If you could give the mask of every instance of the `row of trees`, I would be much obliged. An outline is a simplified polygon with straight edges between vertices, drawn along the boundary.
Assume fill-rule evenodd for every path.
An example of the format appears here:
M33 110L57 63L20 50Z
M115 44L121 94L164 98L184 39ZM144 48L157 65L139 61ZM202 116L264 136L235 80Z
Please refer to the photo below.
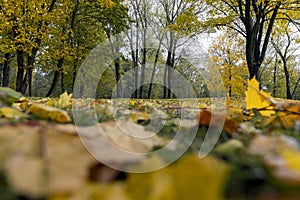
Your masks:
M243 94L246 87L246 79L256 77L261 83L262 88L270 91L276 97L299 98L299 88L300 76L298 59L299 23L299 11L300 1L294 0L283 1L279 0L177 0L104 0L92 1L86 0L18 1L9 1L2 0L0 7L0 25L1 85L16 88L16 90L29 95L46 96L55 95L66 90L72 91L77 72L82 62L93 48L104 40L108 40L111 44L111 53L120 55L111 65L109 69L102 75L98 89L98 97L110 97L116 85L116 94L119 98L130 92L134 98L173 98L172 88L178 87L178 77L174 77L174 70L179 72L190 81L198 96L205 96L209 95L208 91L201 76L201 70L210 70L214 68L220 71L225 85L230 96ZM186 53L184 49L200 49L195 46L198 37L211 32L218 36L209 48L208 54L203 51L203 61L196 66L188 61L194 56L192 52ZM126 82L121 81L122 75L131 72L131 79ZM155 78L161 85L151 84ZM209 57L213 62L205 62ZM60 90L56 89L60 80ZM150 85L143 85L149 81Z
M53 93L60 79L61 80L62 90L65 90L64 86L70 84L64 81L74 83L76 72L81 62L95 46L100 41L110 34L111 30L118 31L125 29L128 22L127 18L127 8L118 2L102 0L98 1L78 0L66 0L62 1L58 0L9 1L3 0L0 4L0 45L2 77L2 86L9 86L13 87L18 91L24 94L27 92L30 97L33 93L32 88L32 80L43 81L38 85L47 87L48 91L44 95L49 96ZM73 80L65 80L65 74L71 75ZM44 79L52 79L52 82L47 81ZM41 80L37 80L37 78L44 78Z

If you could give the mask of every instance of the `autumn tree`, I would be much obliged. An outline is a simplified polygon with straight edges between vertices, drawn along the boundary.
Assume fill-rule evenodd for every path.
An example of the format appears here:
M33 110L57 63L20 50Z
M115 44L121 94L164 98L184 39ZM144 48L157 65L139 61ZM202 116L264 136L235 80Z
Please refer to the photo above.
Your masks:
M298 39L297 31L292 29L295 28L290 26L292 24L288 23L284 26L279 28L277 33L279 36L275 39L271 38L271 42L277 54L281 61L283 67L285 78L285 82L286 98L288 99L292 99L292 98L295 93L297 87L300 80L300 78L297 78L296 85L292 89L291 82L291 73L289 68L293 68L295 67L291 62L289 63L290 60L294 60L295 58L295 53L299 48L299 46L297 46L297 37ZM290 67L287 65L291 65Z
M3 54L7 54L7 53L16 55L17 63L17 67L16 90L24 93L29 85L29 95L31 95L31 91L32 75L34 67L34 63L40 47L43 40L49 37L47 27L56 19L54 16L59 17L63 10L55 9L56 4L56 0L49 1L45 1L5 1L1 2L0 11L1 21L0 25L1 39L1 46L0 48Z
M220 72L225 86L230 97L234 95L240 95L244 94L246 87L245 89L246 84L245 80L247 76L246 65L246 61L243 50L244 42L241 37L237 35L238 34L232 31L229 31L217 37L217 38L209 48L209 52L211 56L212 61L213 61Z
M259 70L265 58L266 52L269 45L271 35L273 30L274 24L276 24L278 20L290 21L291 19L296 17L295 12L297 12L300 2L295 0L284 1L278 0L274 1L264 0L219 0L217 1L207 0L207 4L211 6L210 15L208 18L206 26L209 27L219 27L221 26L233 29L244 37L246 43L245 52L248 70L250 79L256 76L259 80Z
M202 14L206 7L203 3L203 1L199 1L191 0L193 1L179 0L171 0L173 1L165 0L161 0L160 3L162 15L159 15L159 21L161 25L165 30L166 43L162 43L167 52L165 67L164 84L166 86L164 90L164 98L172 98L172 91L171 93L173 82L173 71L175 66L176 52L180 46L184 46L188 40L186 38L194 36L201 31L199 31L199 23L198 19L200 14Z

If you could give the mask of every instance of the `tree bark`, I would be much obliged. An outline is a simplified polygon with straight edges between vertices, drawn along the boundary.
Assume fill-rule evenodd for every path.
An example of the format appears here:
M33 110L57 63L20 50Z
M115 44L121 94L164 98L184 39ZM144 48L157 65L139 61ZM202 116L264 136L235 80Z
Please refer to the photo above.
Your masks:
M115 77L117 89L117 98L120 98L122 94L122 86L120 78L121 77L120 72L120 58L118 58L114 60L115 72Z
M65 92L64 81L64 73L62 69L61 74L61 93L64 93Z
M59 80L60 72L61 74L62 67L64 60L64 58L63 58L59 59L59 60L57 64L57 69L55 71L53 80L50 88L47 94L46 93L46 97L50 97L54 91L56 87Z
M278 59L278 55L276 52L275 61L274 69L273 76L273 87L272 96L275 96L276 94L276 89L277 89L276 85L277 79L276 74L277 76L277 69Z
M168 49L167 57L166 62L166 66L168 70L167 85L167 98L171 98L172 94L171 96L172 90L172 78L173 62L172 64L174 49L173 47L174 43L174 39L172 31L170 33L170 41Z
M162 42L162 38L160 38L159 43L158 49L157 49L154 62L153 67L152 73L151 76L149 88L148 93L148 99L152 98L151 97L152 90L154 78L156 69L159 56L161 46Z
M22 50L17 50L17 66L18 70L17 70L16 87L16 91L21 92L22 92L22 84L23 80L24 72L25 67L23 54L24 54Z
M139 92L139 98L143 99L141 98L145 97L143 96L144 90L143 91L144 85L145 74L145 70L147 59L147 43L146 39L147 35L147 27L148 29L145 6L144 4L144 11L142 27L143 27L143 45L142 54L143 54L141 66L141 72Z
M265 5L257 5L256 3L257 1L246 0L244 5L242 1L239 1L239 8L240 18L243 23L245 28L246 46L246 59L248 67L249 74L251 80L254 76L258 80L260 79L259 74L260 67L265 57L266 52L269 42L275 20L279 9L282 3L278 2L272 10L268 11L265 9L269 6ZM272 13L270 18L267 23L266 17L267 13ZM255 17L254 15L255 20L253 20L253 11L255 12ZM265 34L262 33L266 30ZM267 4L269 2L264 2Z
M2 65L3 69L2 68L3 72L3 76L2 85L3 87L7 87L9 86L10 76L10 69L9 62L10 54L7 53L4 55L5 59Z
M290 89L290 77L287 65L286 59L282 59L283 63L284 70L285 74L286 86L286 98L288 99L292 99L292 95Z

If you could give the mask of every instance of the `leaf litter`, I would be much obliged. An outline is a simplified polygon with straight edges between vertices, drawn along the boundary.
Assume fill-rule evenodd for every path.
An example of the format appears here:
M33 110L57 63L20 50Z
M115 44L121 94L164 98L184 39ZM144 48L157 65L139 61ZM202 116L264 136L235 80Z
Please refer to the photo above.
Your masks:
M0 160L1 190L0 199L6 198L17 199L19 195L31 199L41 198L58 200L71 199L149 199L153 200L164 199L261 199L275 197L283 199L294 199L299 195L300 183L300 152L299 147L300 135L300 103L296 101L288 101L274 98L264 92L259 90L256 79L248 81L248 90L246 94L245 102L227 98L227 105L224 128L217 144L209 156L200 160L197 155L207 129L211 121L211 107L208 99L198 100L198 106L194 107L186 98L181 103L177 100L143 100L139 99L123 100L96 100L86 99L74 102L71 94L64 93L57 99L28 99L13 91L8 88L0 88ZM75 105L83 120L79 127L83 137L96 149L99 145L105 145L106 139L95 142L95 138L102 138L94 131L96 126L101 126L108 133L107 137L114 143L130 151L148 152L164 146L171 140L181 124L187 130L197 126L198 130L194 143L184 156L173 164L159 171L143 174L133 174L121 172L106 166L95 159L86 149L80 140L78 133L73 121L71 107ZM140 160L132 160L124 155L121 160L124 165L152 165L158 162L165 162L163 157L146 157ZM141 137L156 136L144 143L136 143L130 136L131 130L137 130ZM120 161L120 157L114 155L114 149L107 149L106 156L110 162ZM181 119L181 111L188 112L188 119ZM96 111L84 110L87 104ZM97 121L89 120L95 118L95 113ZM151 121L153 126L147 126ZM119 120L113 122L114 117ZM120 123L124 129L119 128ZM125 130L129 135L123 134Z

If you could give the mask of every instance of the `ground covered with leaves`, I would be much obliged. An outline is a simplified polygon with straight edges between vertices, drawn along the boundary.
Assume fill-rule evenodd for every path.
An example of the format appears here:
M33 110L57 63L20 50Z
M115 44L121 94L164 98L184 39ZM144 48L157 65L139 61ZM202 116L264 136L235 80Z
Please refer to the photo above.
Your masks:
M210 99L195 99L197 107L190 99L182 100L144 100L132 99L98 100L84 99L75 102L70 94L65 93L56 99L51 98L39 99L26 98L8 88L0 88L0 199L49 199L53 200L80 199L146 200L207 199L213 200L228 199L300 199L300 103L296 101L291 101L275 99L263 92L258 90L258 83L251 80L245 98L233 98L227 101L226 117L223 129L217 143L210 154L204 158L199 158L198 153L209 126L215 126L211 122L212 108ZM124 172L108 167L94 158L83 145L76 128L73 116L74 112L83 119L75 123L82 128L85 137L91 142L97 137L90 129L94 124L96 119L109 134L109 139L113 142L122 144L122 148L134 151L151 151L161 148L174 138L179 128L183 126L187 130L197 129L197 135L192 144L182 157L167 167L154 172L137 174ZM137 129L142 135L150 132L157 133L153 141L134 146L130 139L122 135L114 119L122 118L122 126ZM125 157L121 160L124 165L131 164L149 166L159 163L166 162L167 158L162 155L161 157L145 157L145 159L133 161ZM107 149L108 159L114 160L113 151ZM181 119L183 110L187 113L185 119ZM85 107L90 105L95 113ZM146 126L154 121L155 126ZM114 112L114 107L118 107L118 112ZM157 132L157 126L163 126ZM178 141L179 144L185 141Z

